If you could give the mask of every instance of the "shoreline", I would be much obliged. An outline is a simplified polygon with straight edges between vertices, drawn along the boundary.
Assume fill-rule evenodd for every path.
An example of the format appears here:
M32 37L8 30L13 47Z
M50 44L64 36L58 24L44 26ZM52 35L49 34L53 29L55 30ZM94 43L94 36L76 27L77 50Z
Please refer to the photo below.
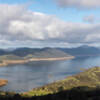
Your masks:
M76 57L72 56L68 56L70 57L65 57L51 58L33 58L22 60L4 60L2 61L4 62L0 63L0 67L7 66L8 65L19 64L23 64L34 61L53 61L66 60L74 59Z
M0 87L7 85L8 81L3 79L0 79Z
M94 67L92 68L86 69L86 70L77 74L70 76L66 77L65 79L54 82L37 88L33 88L32 90L25 92L20 93L5 91L1 91L1 98L4 99L16 99L16 97L20 100L25 99L29 99L29 100L33 99L38 100L42 100L46 99L45 100L49 99L51 100L53 97L53 100L55 99L55 100L60 98L62 100L64 99L65 100L70 97L74 99L71 100L75 100L78 98L75 99L75 97L81 98L79 97L83 98L82 100L87 100L88 97L88 100L92 100L91 98L92 96L93 100L95 99L93 98L99 97L99 93L100 89L99 87L100 83L99 75L100 77L100 67ZM83 97L85 96L85 99ZM98 91L98 95L97 93Z
M94 87L92 88L97 87L97 89L100 84L100 78L99 80L100 73L99 75L100 71L100 67L95 67L87 69L82 72L78 73L74 75L68 76L65 78L61 80L56 81L42 86L35 88L34 88L31 90L27 92L20 93L21 95L30 97L35 96L39 96L53 94L57 93L61 91L65 91L66 89L66 91L72 89L76 87ZM95 82L94 80L95 78Z

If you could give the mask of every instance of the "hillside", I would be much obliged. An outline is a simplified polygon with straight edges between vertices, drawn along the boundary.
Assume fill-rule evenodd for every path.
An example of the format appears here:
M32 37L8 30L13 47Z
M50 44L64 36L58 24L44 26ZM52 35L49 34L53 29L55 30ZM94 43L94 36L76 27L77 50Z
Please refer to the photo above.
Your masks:
M5 53L0 55L0 66L6 66L10 64L22 64L34 61L49 61L60 60L64 60L73 59L74 57L68 54L63 52L63 51L55 49L50 48L40 49L25 48L20 48L10 51L6 51L8 50L4 51Z
M16 49L11 51L7 50L9 51L5 50L0 50L0 56L9 55L13 55L14 56L15 55L17 57L26 57L30 55L33 57L38 58L38 57L41 58L49 58L56 57L54 58L59 57L65 57L70 56L70 55L60 50L52 48L45 48L41 49L27 48L18 48Z
M83 72L80 73L76 75L70 76L65 79L48 85L38 88L36 88L31 91L24 93L17 94L12 92L0 92L0 99L5 100L100 100L100 67L96 67L88 69Z
M74 56L98 56L99 55L100 57L100 48L93 47L89 46L79 46L81 47L71 48L56 48L63 51L64 52Z
M93 47L89 46L79 46L81 47L71 48L21 48L11 49L13 50L5 49L7 50L0 49L0 56L7 55L15 55L21 57L22 57L31 56L29 55L36 57L61 57L66 55L66 56L70 55L75 56L91 56L96 55L96 56L100 55L100 48Z
M70 57L70 55L60 50L49 48L45 48L47 49L43 49L39 51L35 51L32 56L32 57L37 58L53 58L66 57ZM28 56L29 56L29 55L28 54Z
M56 93L60 91L69 90L76 87L85 87L83 86L93 88L100 87L100 67L95 67L90 69L89 69L76 75L70 76L63 80L50 84L44 86L39 88L33 89L33 90L26 93L26 95L30 96L39 95L37 96L42 95L51 94Z

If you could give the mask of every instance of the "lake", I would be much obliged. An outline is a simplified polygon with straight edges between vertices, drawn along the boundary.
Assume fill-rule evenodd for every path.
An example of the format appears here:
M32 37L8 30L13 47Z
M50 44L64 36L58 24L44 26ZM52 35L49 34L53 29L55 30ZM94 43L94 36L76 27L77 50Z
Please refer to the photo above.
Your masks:
M98 56L99 57L93 56L89 57L79 57L71 60L57 61L45 61L33 62L29 64L21 65L15 65L4 67L0 67L0 78L6 79L8 80L8 84L6 86L2 87L0 87L0 90L6 91L23 92L28 91L36 87L39 87L46 84L53 82L57 80L60 80L65 78L70 75L72 75L78 73L82 71L81 68L90 68L95 66L99 66L100 64L100 57Z

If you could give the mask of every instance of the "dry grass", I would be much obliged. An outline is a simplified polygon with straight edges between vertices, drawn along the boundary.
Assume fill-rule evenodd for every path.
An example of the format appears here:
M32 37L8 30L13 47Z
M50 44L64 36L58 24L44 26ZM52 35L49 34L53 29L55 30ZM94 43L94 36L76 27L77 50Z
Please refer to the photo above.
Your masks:
M21 94L25 96L33 96L37 95L38 96L43 95L56 93L60 91L72 89L72 88L82 86L93 87L100 86L100 67L96 67L89 69L84 71L84 72L79 73L79 74L68 77L66 79L50 84L49 84L39 88L36 88L26 93Z

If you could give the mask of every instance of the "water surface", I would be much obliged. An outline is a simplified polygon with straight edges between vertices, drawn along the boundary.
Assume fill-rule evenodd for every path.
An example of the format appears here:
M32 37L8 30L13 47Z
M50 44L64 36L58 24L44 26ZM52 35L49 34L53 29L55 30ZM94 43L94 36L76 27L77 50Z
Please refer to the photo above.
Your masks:
M0 90L8 91L23 92L31 90L33 88L37 87L53 82L57 80L60 80L66 78L67 76L75 74L81 72L80 68L89 68L95 66L99 66L100 64L100 57L96 57L92 56L94 57L90 56L92 57L79 57L71 60L57 61L46 61L34 62L29 64L21 65L16 65L4 67L0 67L0 78L7 79L9 81L7 85L3 87L0 88Z

